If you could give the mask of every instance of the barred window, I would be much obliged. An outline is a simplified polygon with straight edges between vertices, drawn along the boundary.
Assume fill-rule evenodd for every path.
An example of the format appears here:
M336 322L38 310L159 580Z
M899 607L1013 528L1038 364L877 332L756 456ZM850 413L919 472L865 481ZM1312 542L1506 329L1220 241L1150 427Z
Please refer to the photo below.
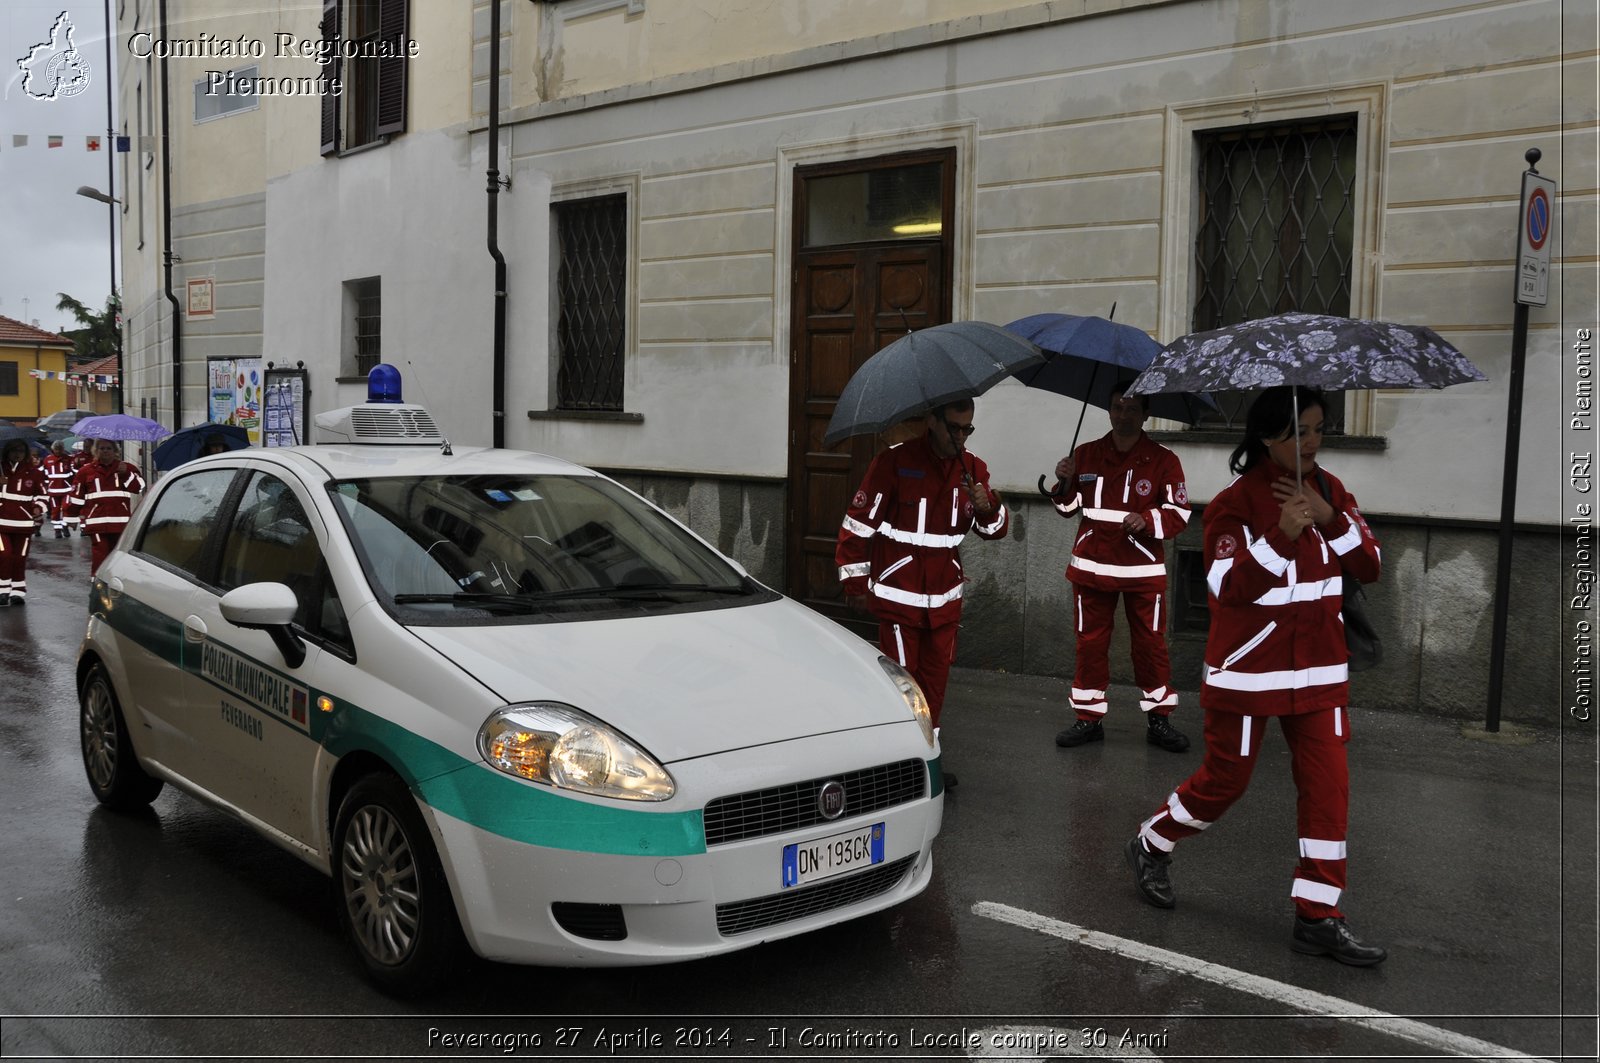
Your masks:
M622 411L625 331L627 196L619 194L556 203L552 208L552 228L557 245L557 409Z
M353 370L356 375L364 376L381 361L381 277L372 277L344 282L346 372Z
M1199 167L1199 223L1195 248L1196 285L1191 328L1197 332L1290 311L1346 316L1350 312L1356 187L1356 115L1339 115L1321 119L1196 132L1196 155ZM1209 419L1210 424L1241 425L1254 392L1216 394L1222 413ZM1328 394L1327 422L1331 432L1343 431L1344 395Z

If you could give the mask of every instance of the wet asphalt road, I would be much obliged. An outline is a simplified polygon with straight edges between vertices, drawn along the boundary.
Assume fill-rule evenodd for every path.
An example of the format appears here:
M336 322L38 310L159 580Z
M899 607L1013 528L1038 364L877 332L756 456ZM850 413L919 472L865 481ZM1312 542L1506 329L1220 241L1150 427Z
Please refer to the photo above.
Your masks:
M27 608L0 610L0 1051L6 1057L150 1058L284 1055L421 1058L557 1055L584 1057L994 1058L1433 1057L1506 1051L1550 1059L1595 1054L1596 749L1592 733L1549 728L1510 742L1466 738L1459 723L1398 714L1354 713L1349 914L1353 929L1391 949L1387 964L1362 971L1287 950L1295 828L1286 749L1272 736L1251 790L1220 825L1180 848L1173 872L1180 906L1159 912L1137 899L1120 849L1126 837L1200 758L1146 746L1132 693L1115 690L1106 743L1067 752L1050 739L1068 721L1059 682L958 670L945 714L946 763L962 782L948 800L932 887L893 911L712 961L625 970L544 970L484 964L445 995L422 1004L396 1003L366 986L338 936L327 881L303 863L168 787L147 816L126 817L98 809L81 775L71 674L87 600L87 543L36 539ZM1186 701L1175 721L1197 734L1199 710Z

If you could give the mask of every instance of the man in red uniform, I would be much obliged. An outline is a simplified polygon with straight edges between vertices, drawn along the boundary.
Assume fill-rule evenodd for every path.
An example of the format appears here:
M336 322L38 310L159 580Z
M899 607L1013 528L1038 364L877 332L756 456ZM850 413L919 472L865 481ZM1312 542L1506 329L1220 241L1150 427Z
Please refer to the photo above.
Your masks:
M1126 396L1124 383L1112 391L1109 412L1112 429L1104 438L1084 443L1057 464L1055 473L1063 488L1054 505L1064 518L1083 513L1066 576L1073 586L1076 639L1075 672L1070 698L1077 722L1057 735L1057 746L1072 747L1102 740L1110 674L1108 658L1117 600L1120 594L1130 629L1134 675L1142 690L1141 708L1146 713L1148 742L1175 753L1188 749L1189 739L1169 723L1178 698L1170 683L1170 666L1164 631L1167 578L1163 541L1178 536L1190 517L1183 469L1175 453L1150 439L1142 429L1149 412L1146 398Z
M94 443L95 461L82 467L75 477L71 504L82 522L83 534L92 536L91 575L96 572L125 529L131 516L135 496L144 490L145 482L136 467L122 460L118 445L114 440L100 439Z
M29 549L37 524L49 510L44 477L24 440L14 438L6 442L0 452L0 606L23 606L26 601L26 568Z
M986 463L965 450L964 442L973 432L974 403L969 398L927 413L925 434L876 455L844 518L835 552L846 601L869 610L879 620L879 644L884 655L908 669L928 700L934 727L938 731L949 670L954 657L964 584L958 547L969 529L988 540L1006 536L1010 516L1000 496L989 488ZM955 786L954 776L945 774L945 786Z
M68 505L73 489L73 481L77 467L67 452L64 443L58 440L52 444L50 453L41 464L55 538L59 539L70 536L67 520Z

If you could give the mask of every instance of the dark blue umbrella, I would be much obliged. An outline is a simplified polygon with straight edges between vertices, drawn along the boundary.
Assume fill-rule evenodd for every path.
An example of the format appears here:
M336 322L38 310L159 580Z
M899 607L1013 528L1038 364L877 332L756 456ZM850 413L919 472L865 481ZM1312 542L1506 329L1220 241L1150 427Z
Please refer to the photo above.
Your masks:
M153 463L156 470L169 471L200 456L209 440L215 437L221 439L228 451L238 450L251 446L247 431L239 426L204 423L185 428L173 434L157 446L153 453Z
M1128 385L1164 348L1141 329L1106 318L1044 312L1013 321L1004 327L1055 355L1039 365L1017 371L1012 375L1027 386L1051 391L1084 403L1069 451L1075 450L1084 414L1089 405L1109 410L1113 388ZM1148 397L1148 410L1153 416L1195 424L1207 408L1217 409L1207 394L1163 393ZM1045 477L1040 476L1039 491L1054 498L1057 493L1044 488Z
M1162 352L1163 346L1139 328L1097 317L1044 312L1014 321L1004 327L1056 355L1039 365L1012 374L1027 386L1048 390L1108 410L1113 387L1130 382ZM1216 410L1215 404L1205 394L1165 393L1150 396L1150 414L1194 425L1208 408Z

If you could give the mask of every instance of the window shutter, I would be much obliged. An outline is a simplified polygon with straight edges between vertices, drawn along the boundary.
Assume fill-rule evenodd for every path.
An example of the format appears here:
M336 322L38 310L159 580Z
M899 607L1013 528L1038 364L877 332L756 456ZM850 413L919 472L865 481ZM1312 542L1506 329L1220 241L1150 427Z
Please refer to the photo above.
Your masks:
M379 15L379 40L394 49L397 54L379 60L378 75L378 94L376 134L383 135L403 132L405 128L407 97L407 65L409 61L404 52L404 43L408 29L408 0L380 0Z
M337 153L339 146L339 132L338 128L340 97L327 92L320 97L321 119L321 138L320 153L324 156ZM338 0L323 0L323 10L320 25L321 38L325 42L333 42L339 36L340 16ZM341 61L336 57L328 66L325 76L331 80L341 75Z

